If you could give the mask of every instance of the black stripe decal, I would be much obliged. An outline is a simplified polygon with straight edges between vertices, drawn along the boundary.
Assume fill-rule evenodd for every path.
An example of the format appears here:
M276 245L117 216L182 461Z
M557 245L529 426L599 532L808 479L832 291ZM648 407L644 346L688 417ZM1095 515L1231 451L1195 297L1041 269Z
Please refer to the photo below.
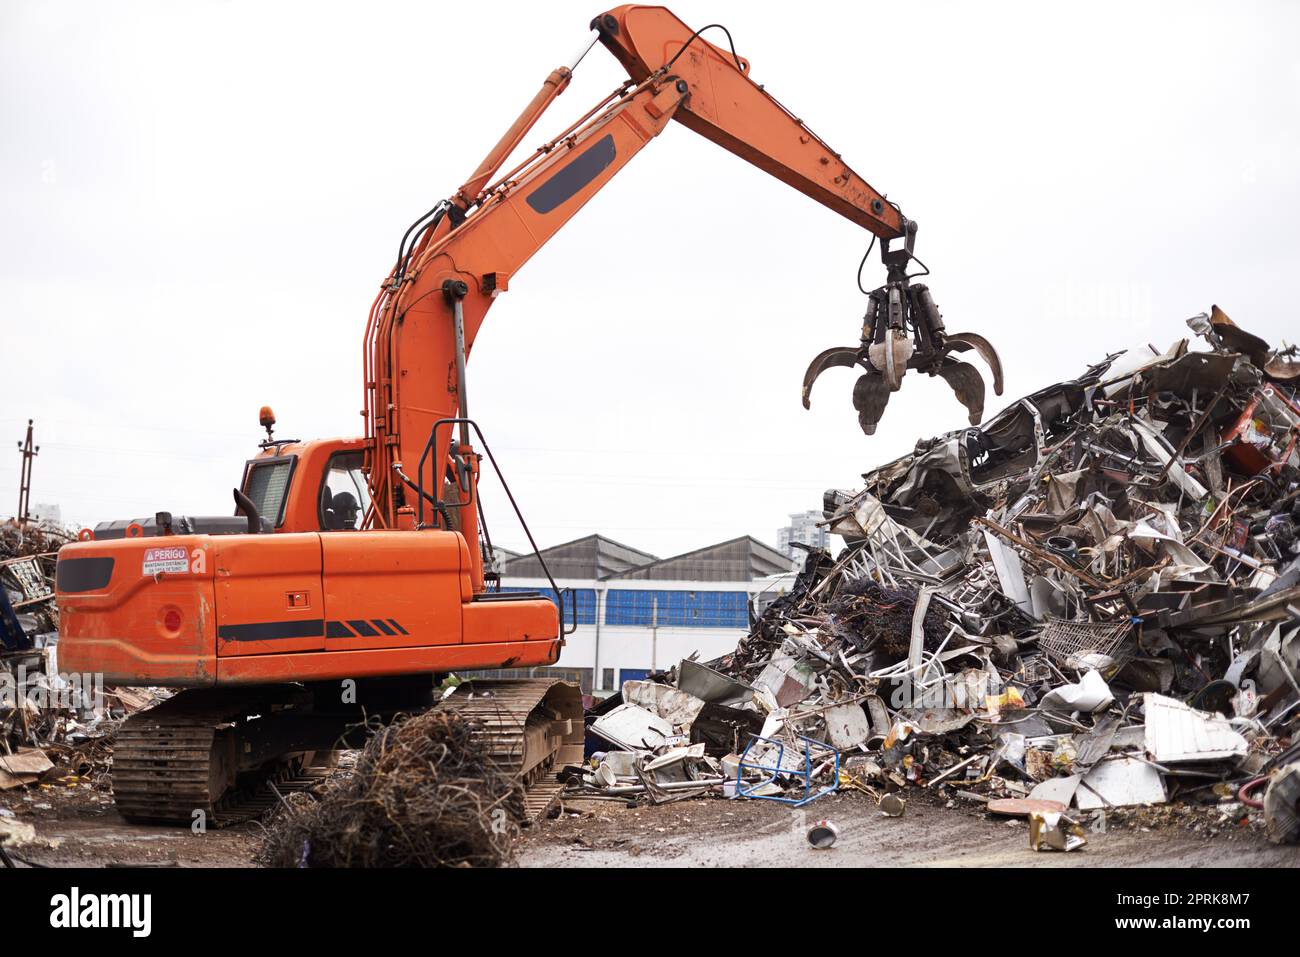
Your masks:
M527 204L539 214L549 213L569 199L591 182L612 163L617 153L612 134L607 134L553 175L544 183L526 197Z
M325 626L325 638L379 637L381 634L386 636L407 635L406 630L394 619L373 619L369 621L361 620L350 620L346 623L336 620L326 621Z
M278 621L219 626L218 637L224 641L255 641L319 637L324 634L325 622L321 619L296 621Z

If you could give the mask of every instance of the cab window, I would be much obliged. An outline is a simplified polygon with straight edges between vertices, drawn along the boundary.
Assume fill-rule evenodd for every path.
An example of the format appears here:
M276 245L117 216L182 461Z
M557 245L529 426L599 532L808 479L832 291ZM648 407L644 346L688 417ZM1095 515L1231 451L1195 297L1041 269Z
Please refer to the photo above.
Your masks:
M358 452L337 453L330 458L321 489L319 510L320 514L320 527L322 531L356 530L360 528L370 504L369 492L364 469L364 453Z
M293 457L260 462L255 460L249 466L244 492L256 508L260 516L268 520L277 527L282 523L286 498L294 463Z

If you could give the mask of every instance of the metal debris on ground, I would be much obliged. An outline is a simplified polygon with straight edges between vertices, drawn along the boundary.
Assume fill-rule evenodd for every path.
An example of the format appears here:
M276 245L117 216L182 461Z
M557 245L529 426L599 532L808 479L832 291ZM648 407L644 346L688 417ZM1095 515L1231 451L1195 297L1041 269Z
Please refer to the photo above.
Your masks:
M882 796L879 805L880 811L882 815L893 818L902 817L905 812L906 806L906 802L895 793L889 793Z
M806 835L809 844L813 849L823 850L832 848L839 836L839 829L833 822L827 819L823 819L815 822L808 827Z
M607 751L598 765L570 768L568 797L616 795L657 801L673 787L695 794L800 799L836 788L880 798L917 788L989 802L1023 801L1036 827L1035 847L1078 848L1077 820L1144 803L1211 806L1236 823L1263 827L1266 812L1275 841L1297 840L1300 763L1300 362L1295 346L1274 347L1236 325L1217 307L1187 322L1199 340L1180 339L1164 351L1149 346L1108 356L1078 377L1020 399L984 424L921 440L910 454L866 473L862 489L826 493L826 523L848 546L837 556L812 549L789 591L770 603L731 654L704 664L693 660L625 687L589 714L589 729ZM644 769L668 753L681 753L668 778ZM629 754L635 774L611 755Z
M1075 821L1059 811L1034 811L1029 814L1029 840L1030 848L1035 851L1051 850L1067 852L1075 850L1085 845L1087 841L1083 828Z

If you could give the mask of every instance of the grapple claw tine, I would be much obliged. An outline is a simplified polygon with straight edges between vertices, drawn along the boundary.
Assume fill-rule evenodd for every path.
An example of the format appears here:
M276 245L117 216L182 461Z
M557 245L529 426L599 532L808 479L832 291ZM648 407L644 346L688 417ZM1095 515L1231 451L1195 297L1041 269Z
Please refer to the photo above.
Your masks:
M997 396L1003 394L1003 371L999 356L990 342L982 336L975 333L948 333L945 340L945 352L964 352L972 349L977 352L992 371L994 391Z
M883 377L878 372L870 371L857 379L853 393L853 405L859 414L859 423L865 435L873 435L891 395L891 390Z
M804 375L802 389L802 404L805 409L810 409L810 395L813 384L822 372L829 368L838 367L851 367L860 361L859 349L848 347L833 347L822 352L812 360Z
M957 398L968 410L971 425L980 425L983 415L985 388L981 375L973 365L946 356L943 363L936 373L943 378L954 391Z
M1001 396L1004 384L1001 360L991 343L980 334L967 332L947 333L941 315L926 285L909 286L906 262L912 258L910 245L894 259L885 258L890 273L887 284L869 293L867 310L862 322L862 335L859 347L835 347L821 352L807 368L802 385L802 405L810 409L811 390L816 380L826 368L859 366L866 372L856 381L852 399L864 434L874 435L892 392L898 391L907 368L942 377L968 411L971 425L978 425L983 418L986 386L977 367L953 357L953 353L976 352L990 368L994 392Z

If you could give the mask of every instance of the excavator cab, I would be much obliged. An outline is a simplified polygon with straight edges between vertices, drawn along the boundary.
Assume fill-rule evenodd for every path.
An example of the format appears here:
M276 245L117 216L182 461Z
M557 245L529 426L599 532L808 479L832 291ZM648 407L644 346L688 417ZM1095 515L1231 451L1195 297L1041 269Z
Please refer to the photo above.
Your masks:
M294 532L360 531L370 502L365 466L364 439L281 443L246 463L244 477L235 497L238 513L247 517L251 508L265 531Z
M237 513L246 519L249 532L308 532L360 530L371 504L366 468L366 439L339 439L310 441L274 439L275 415L269 406L262 406L258 422L266 431L260 454L247 462L240 486L234 493Z

